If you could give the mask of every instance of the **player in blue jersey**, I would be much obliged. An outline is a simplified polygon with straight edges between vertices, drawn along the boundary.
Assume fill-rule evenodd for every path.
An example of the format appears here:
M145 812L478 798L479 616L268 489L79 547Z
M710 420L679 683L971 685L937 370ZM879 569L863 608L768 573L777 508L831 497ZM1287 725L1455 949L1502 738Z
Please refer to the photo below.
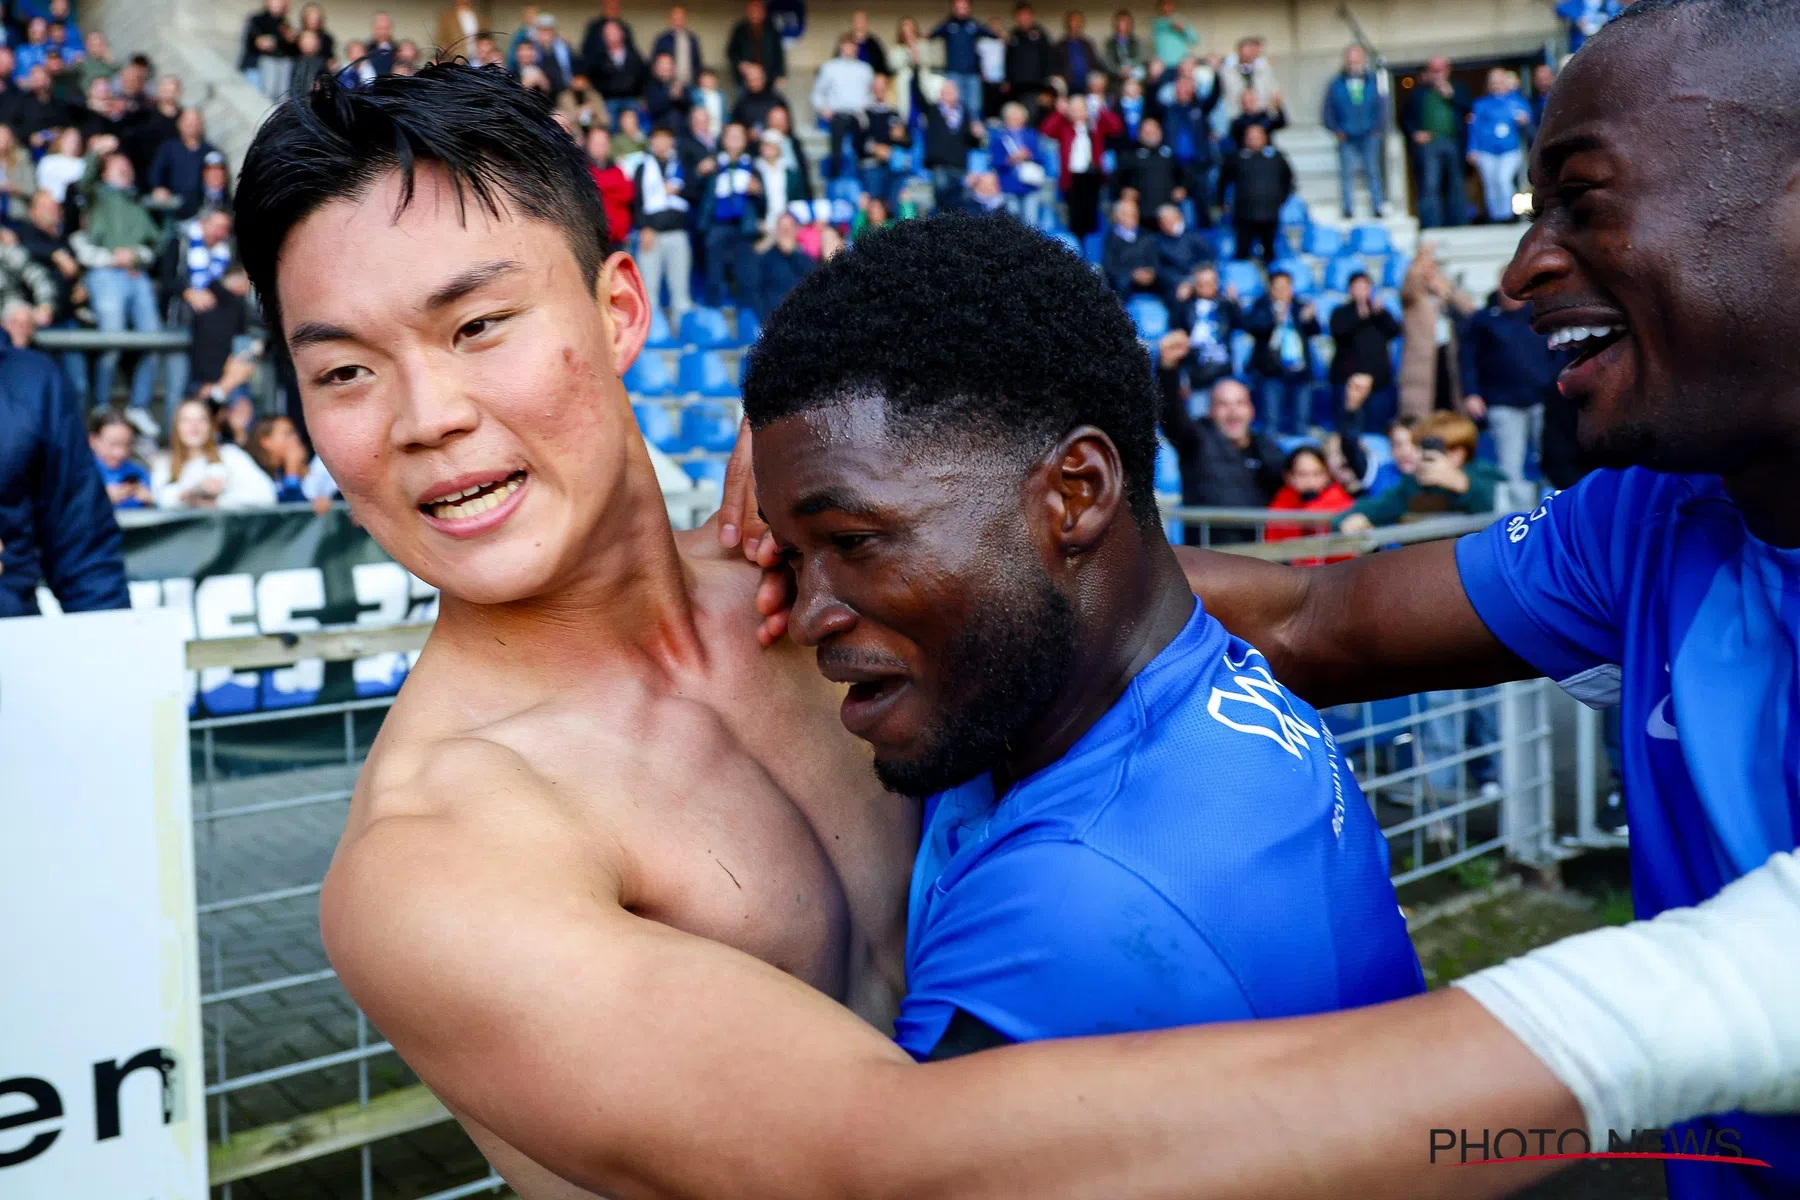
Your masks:
M900 1044L921 1060L992 1044L1319 1012L1395 999L1424 989L1389 877L1386 842L1320 716L1279 685L1254 647L1229 635L1196 601L1166 540L1153 495L1157 394L1132 322L1089 267L1013 220L952 216L898 224L821 268L786 300L748 356L743 396L755 434L762 508L798 582L790 633L812 647L826 676L850 686L843 723L875 747L875 771L892 790L929 799L911 893Z

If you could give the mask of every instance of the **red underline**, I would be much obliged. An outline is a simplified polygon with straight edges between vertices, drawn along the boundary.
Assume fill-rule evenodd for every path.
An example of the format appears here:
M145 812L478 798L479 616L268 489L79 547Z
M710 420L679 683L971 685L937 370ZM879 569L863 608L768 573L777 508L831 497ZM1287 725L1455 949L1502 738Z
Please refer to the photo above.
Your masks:
M1559 1154L1468 1160L1448 1165L1492 1165L1496 1164L1555 1161L1628 1159L1697 1162L1768 1168L1772 1165L1764 1160L1735 1156L1648 1152L1592 1152L1577 1154Z

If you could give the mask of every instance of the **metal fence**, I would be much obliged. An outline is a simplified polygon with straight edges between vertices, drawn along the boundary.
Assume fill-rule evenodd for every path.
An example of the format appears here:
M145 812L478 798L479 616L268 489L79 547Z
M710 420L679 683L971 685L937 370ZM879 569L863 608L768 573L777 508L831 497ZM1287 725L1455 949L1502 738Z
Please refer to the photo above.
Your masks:
M218 1200L270 1200L297 1196L394 1200L445 1200L495 1191L504 1184L347 997L326 959L318 930L317 899L359 768L392 699L376 698L199 719L190 723L212 1176ZM1550 686L1540 681L1342 707L1322 715L1388 838L1395 884L1404 887L1504 856L1534 864L1553 857ZM418 648L428 624L190 642L190 667L266 667L304 659L338 659ZM1445 537L1480 526L1480 519L1441 519L1409 527L1232 547L1262 557L1287 559L1368 552L1382 546ZM1244 515L1176 509L1170 517L1219 524L1248 521Z

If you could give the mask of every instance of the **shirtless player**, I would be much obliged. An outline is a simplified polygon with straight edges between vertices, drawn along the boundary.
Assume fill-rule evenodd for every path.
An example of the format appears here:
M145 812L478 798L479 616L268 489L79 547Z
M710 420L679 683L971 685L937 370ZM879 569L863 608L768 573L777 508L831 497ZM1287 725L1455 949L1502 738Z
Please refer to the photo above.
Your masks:
M313 433L357 514L399 561L444 590L439 626L371 756L322 904L328 946L350 992L527 1200L601 1194L619 1197L1494 1195L1547 1168L1536 1165L1469 1173L1428 1167L1424 1131L1433 1126L1569 1125L1583 1118L1572 1092L1468 996L1449 992L1327 1017L1014 1047L922 1067L831 996L875 1016L892 985L915 814L875 790L805 659L753 656L752 568L672 536L618 377L645 339L649 307L630 259L600 257L604 225L582 162L541 103L498 73L437 67L342 94L326 80L305 104L278 109L257 136L240 189L242 251L274 326L292 347ZM1431 1066L1415 1077L1392 1069L1402 1057Z

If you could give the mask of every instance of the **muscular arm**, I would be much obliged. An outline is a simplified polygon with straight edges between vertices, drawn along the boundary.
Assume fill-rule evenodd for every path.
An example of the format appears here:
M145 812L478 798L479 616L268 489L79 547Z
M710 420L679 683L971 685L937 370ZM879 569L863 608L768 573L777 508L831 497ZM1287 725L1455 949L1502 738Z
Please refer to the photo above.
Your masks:
M1480 687L1539 674L1505 647L1480 620L1463 589L1452 541L1440 541L1366 556L1324 567L1288 567L1221 552L1175 547L1190 584L1207 608L1231 632L1256 646L1268 659L1275 674L1294 691L1318 707L1440 689Z
M635 916L625 907L629 864L556 819L554 791L504 751L440 757L472 802L455 817L391 816L366 829L334 866L322 907L329 948L348 988L421 1076L456 1111L566 1180L613 1198L1080 1197L1476 1197L1501 1195L1543 1172L1540 1166L1465 1171L1429 1163L1430 1129L1574 1128L1580 1107L1547 1070L1476 1002L1454 991L1327 1017L1011 1047L923 1067L824 996L750 956Z

